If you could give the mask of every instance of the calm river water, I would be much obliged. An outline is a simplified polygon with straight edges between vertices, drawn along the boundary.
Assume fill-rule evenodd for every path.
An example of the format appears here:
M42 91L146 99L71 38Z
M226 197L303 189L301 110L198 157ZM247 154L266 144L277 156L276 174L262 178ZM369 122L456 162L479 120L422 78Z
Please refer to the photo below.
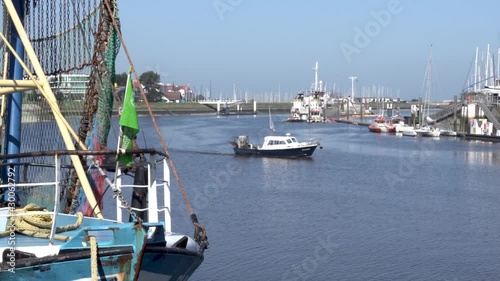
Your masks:
M447 137L438 139L412 138L370 133L366 127L335 123L315 124L282 122L284 115L272 116L278 133L290 132L300 140L319 139L324 148L315 151L312 159L283 159L235 157L228 142L238 135L247 135L258 145L268 133L268 115L236 117L196 116L158 117L158 122L187 193L201 223L206 227L211 247L206 253L205 260L190 280L500 280L500 144L465 141ZM173 231L192 234L192 229L188 214L177 186L173 182L172 195ZM141 120L143 132L137 138L151 147L160 148L151 123Z

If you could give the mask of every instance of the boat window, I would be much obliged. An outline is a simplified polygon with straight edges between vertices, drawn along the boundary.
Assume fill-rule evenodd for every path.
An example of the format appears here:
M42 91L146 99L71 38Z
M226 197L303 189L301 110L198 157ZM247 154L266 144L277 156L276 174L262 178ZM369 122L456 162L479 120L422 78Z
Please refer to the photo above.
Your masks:
M296 142L298 141L294 138L291 138L292 142Z
M289 139L286 140L288 144L292 143L293 142Z
M269 140L268 143L268 145L273 145L273 140Z
M285 144L285 140L284 142L283 140L278 143L280 144Z

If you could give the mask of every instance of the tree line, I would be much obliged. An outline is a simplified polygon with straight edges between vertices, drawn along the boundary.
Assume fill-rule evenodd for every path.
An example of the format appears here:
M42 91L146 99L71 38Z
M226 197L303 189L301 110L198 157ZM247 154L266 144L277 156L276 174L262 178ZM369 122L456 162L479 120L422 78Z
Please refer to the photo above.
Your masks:
M139 77L141 83L144 87L147 94L148 101L160 101L163 96L161 92L160 87L161 78L159 74L153 71L149 71L142 73ZM125 87L127 82L128 74L124 72L125 73L115 74L115 84L120 87ZM204 95L194 93L189 91L184 98L187 102L197 101L204 99ZM134 92L138 92L137 90Z
M144 89L147 93L148 101L160 101L162 96L160 89L161 76L157 73L153 71L149 71L142 73L139 77L141 83L144 87ZM127 82L128 74L124 72L119 74L115 74L115 84L120 87L125 87Z

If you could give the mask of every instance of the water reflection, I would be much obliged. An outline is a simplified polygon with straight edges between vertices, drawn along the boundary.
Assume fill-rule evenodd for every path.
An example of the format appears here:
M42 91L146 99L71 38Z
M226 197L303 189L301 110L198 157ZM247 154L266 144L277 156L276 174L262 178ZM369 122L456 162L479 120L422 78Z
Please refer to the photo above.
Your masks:
M464 151L462 152L457 152L455 155L464 159L468 164L472 164L477 165L475 164L485 165L500 166L500 154L499 152L483 151Z
M263 182L262 184L264 189L269 191L281 189L290 189L288 190L300 189L300 183L304 181L303 179L311 176L307 173L311 169L306 167L314 159L309 157L289 159L290 158L271 158L263 157L259 158L262 162L262 176ZM277 185L278 182L282 184Z

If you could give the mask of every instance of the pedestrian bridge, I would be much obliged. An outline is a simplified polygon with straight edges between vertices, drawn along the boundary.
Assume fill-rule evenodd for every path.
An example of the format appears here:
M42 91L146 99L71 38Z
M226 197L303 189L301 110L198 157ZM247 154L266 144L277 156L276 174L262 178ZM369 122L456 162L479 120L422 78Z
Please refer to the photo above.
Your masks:
M198 101L199 104L203 104L217 111L218 114L226 110L231 107L236 106L236 110L237 112L241 111L241 105L245 103L244 101L240 100L219 99L216 99L212 100L204 100ZM256 104L254 101L254 112L256 112Z

